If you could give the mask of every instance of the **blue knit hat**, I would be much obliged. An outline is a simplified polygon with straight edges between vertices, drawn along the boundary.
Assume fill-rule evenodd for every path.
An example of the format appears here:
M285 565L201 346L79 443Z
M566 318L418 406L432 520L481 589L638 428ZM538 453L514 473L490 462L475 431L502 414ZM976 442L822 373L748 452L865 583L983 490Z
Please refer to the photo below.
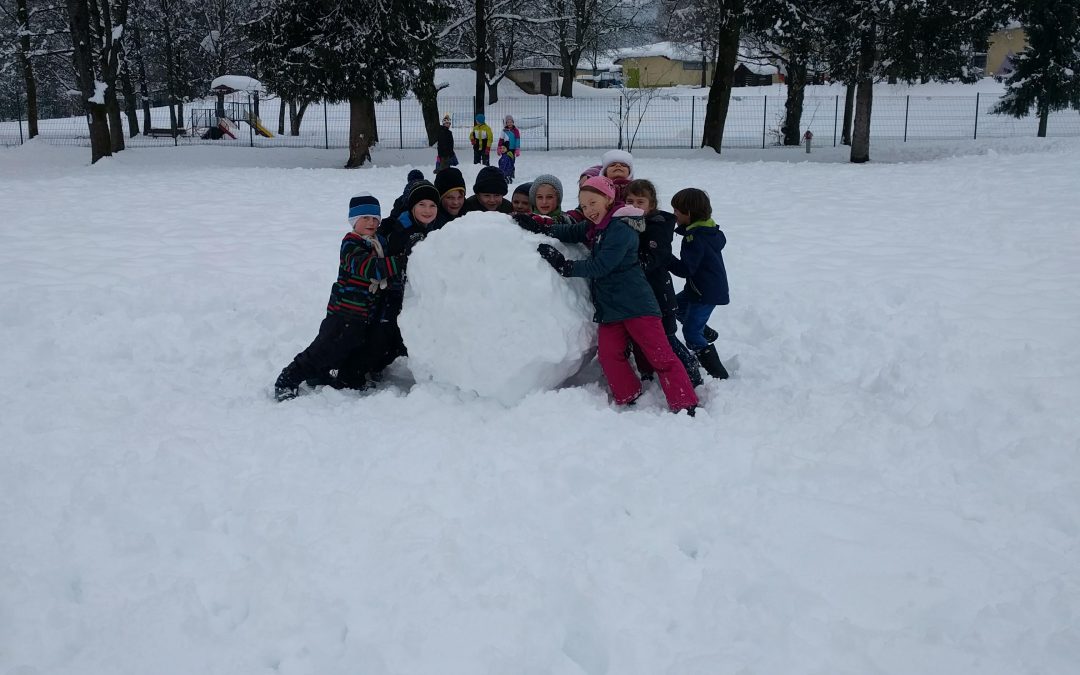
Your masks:
M351 198L349 206L348 223L354 227L360 216L371 216L381 220L381 207L379 201L374 196L367 192L361 192Z
M485 118L484 114L478 114L475 116L475 120L477 124L482 124L485 122Z

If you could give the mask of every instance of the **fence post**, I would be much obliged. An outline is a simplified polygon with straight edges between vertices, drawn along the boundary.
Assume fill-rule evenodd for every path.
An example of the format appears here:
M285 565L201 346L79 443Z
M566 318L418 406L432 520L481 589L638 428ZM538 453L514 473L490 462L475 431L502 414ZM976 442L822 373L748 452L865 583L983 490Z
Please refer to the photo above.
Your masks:
M690 97L690 149L693 150L693 140L694 136L693 129L693 118L698 106L698 97L691 94Z
M23 130L22 123L22 111L21 106L18 113L18 123L19 133L20 145L24 144Z
M324 116L324 141L325 149L329 150L328 135L328 121L327 102L325 97L323 102Z
M835 98L834 111L834 128L833 147L835 148L837 145L837 135L838 113L838 105L839 97L838 94Z
M403 121L402 100L400 97L398 100L399 134L399 148L404 150L403 127Z
M622 149L623 145L623 97L621 94L619 97L619 119L618 129L619 137L617 147L618 149Z
M550 95L546 95L545 98L545 151L550 151Z
M979 113L979 104L980 100L979 96L979 92L976 92L975 120L974 129L974 133L973 140L977 140L978 125Z
M766 141L767 119L767 96L763 96L763 118L762 145L762 149L766 149Z
M910 95L907 95L906 98L905 113L904 136L904 142L907 142L908 132L909 109L910 107Z
M248 100L248 115L247 119L249 130L249 147L254 147L253 138L254 135L253 130L253 117L251 103L251 97L250 92L247 96Z

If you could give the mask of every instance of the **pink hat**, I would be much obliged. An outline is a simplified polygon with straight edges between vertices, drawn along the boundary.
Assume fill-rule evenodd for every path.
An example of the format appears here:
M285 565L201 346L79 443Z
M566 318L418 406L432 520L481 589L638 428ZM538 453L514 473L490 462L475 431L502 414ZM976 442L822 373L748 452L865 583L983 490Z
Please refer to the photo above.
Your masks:
M594 177L600 175L602 169L602 165L594 165L583 170L579 177L582 176Z
M609 178L602 176L594 176L587 179L581 187L583 189L588 188L597 192L605 196L609 199L614 201L616 197L617 191L615 185Z

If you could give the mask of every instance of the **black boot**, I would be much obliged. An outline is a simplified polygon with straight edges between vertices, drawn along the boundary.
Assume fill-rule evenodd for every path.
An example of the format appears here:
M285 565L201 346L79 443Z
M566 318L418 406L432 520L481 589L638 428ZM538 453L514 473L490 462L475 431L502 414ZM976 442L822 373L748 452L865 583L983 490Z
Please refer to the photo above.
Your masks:
M700 365L697 358L691 352L675 335L669 334L667 337L674 353L683 365L688 375L693 387L701 386L704 382L700 372Z
M696 352L695 353L702 366L713 378L720 379L726 379L730 376L718 356L714 344L709 346Z
M297 397L299 385L303 380L299 372L299 368L295 361L284 368L279 375L275 383L275 399L280 402L292 399Z
M715 330L708 326L705 326L703 330L703 334L707 342L710 344L714 343L718 338L718 334Z

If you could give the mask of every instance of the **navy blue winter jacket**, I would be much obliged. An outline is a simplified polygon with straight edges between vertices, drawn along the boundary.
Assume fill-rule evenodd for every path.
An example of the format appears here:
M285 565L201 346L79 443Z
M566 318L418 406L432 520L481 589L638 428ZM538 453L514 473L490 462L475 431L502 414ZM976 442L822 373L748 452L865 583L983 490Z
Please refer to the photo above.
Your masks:
M729 305L729 287L722 252L727 238L711 218L686 226L677 228L675 232L683 236L680 258L673 258L668 266L671 273L686 279L686 289L697 303L715 305Z

